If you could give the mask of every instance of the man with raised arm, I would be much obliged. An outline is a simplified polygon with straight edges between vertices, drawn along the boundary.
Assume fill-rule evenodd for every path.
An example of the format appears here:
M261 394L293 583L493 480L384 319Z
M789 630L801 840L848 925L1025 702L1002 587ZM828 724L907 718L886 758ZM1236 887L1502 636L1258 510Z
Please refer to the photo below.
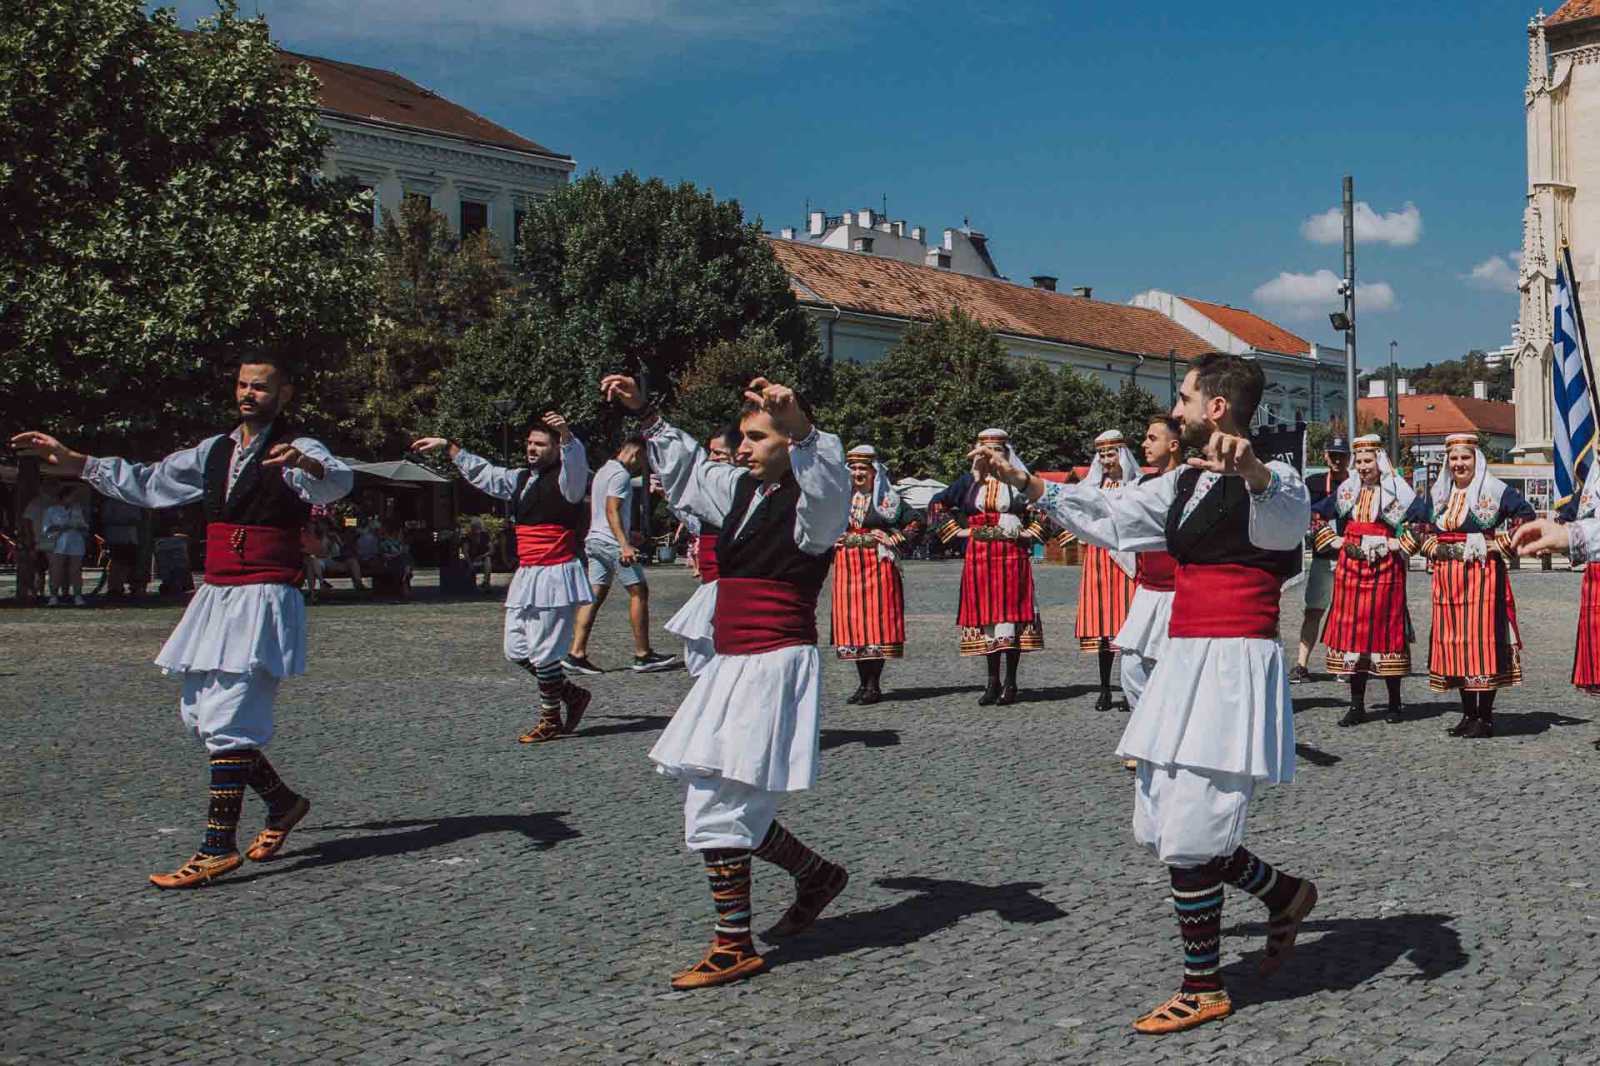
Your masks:
M1295 572L1309 513L1308 492L1291 466L1258 460L1246 435L1265 383L1260 366L1240 356L1215 352L1193 360L1172 413L1181 423L1184 445L1203 450L1204 458L1112 495L1083 486L1049 485L978 449L973 461L1022 491L1081 539L1118 551L1169 551L1176 563L1168 638L1119 745L1118 755L1137 760L1134 835L1168 866L1186 963L1180 992L1133 1023L1140 1033L1171 1033L1227 1016L1233 1010L1219 973L1223 884L1230 883L1264 901L1271 916L1261 971L1267 977L1279 969L1318 897L1315 884L1276 870L1243 847L1248 804L1257 781L1289 781L1294 767L1293 717L1283 653L1277 634L1281 583Z
M715 653L650 753L660 772L683 782L686 844L703 856L717 916L713 941L702 960L672 977L673 988L697 988L744 979L766 968L750 934L751 856L779 865L795 878L797 899L764 938L790 937L807 929L849 880L843 867L821 858L775 820L782 794L814 786L819 758L821 683L815 615L818 593L828 574L833 546L847 526L852 492L840 438L817 430L793 390L757 377L744 394L736 466L713 462L692 437L659 419L631 378L612 374L601 381L604 396L640 414L652 469L657 470L671 506L719 527L717 596L713 619Z
M183 680L179 714L187 729L205 744L209 755L210 785L206 830L199 850L174 873L150 875L150 882L161 889L195 888L242 865L235 838L246 786L256 790L269 809L265 826L245 854L252 862L273 858L311 805L280 779L263 751L274 733L274 700L282 678L306 671L305 603L298 588L303 560L300 536L313 504L329 504L349 493L354 474L315 439L295 435L282 413L294 395L293 373L285 359L250 354L239 365L235 388L239 426L150 465L85 456L40 431L21 432L11 442L69 475L80 475L99 493L142 508L164 508L202 501L207 521L206 577L155 663Z
M533 674L539 691L540 716L534 726L518 738L521 743L545 743L576 731L592 695L568 681L561 666L571 643L578 605L591 602L590 588L577 551L577 531L581 525L588 470L585 449L559 413L549 411L528 432L525 444L526 466L518 470L496 466L443 437L424 437L412 443L411 450L424 454L444 448L462 476L477 489L495 498L511 500L519 566L508 588L503 623L504 657Z

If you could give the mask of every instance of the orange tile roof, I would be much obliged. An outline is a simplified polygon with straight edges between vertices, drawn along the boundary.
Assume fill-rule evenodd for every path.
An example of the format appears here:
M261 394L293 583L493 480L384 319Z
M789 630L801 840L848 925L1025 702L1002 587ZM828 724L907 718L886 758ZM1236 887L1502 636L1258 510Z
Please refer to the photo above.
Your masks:
M1310 350L1309 342L1285 329L1247 310L1186 297L1178 297L1185 303L1257 350L1290 355L1307 355Z
M792 289L800 303L919 321L929 321L958 307L993 331L1117 352L1165 358L1170 349L1185 360L1213 350L1212 346L1157 311L1063 294L896 260L782 239L767 238L779 262L790 275Z
M544 155L560 159L570 159L478 115L393 72L317 57L283 51L279 53L286 65L307 65L321 83L321 101L323 110L362 121L372 121L434 133L491 146Z
M1441 436L1454 432L1476 432L1501 436L1516 437L1514 404L1441 394L1402 395L1399 399L1399 411L1402 419L1401 436ZM1365 397L1358 400L1358 417L1373 418L1386 422L1388 418L1388 399L1381 397Z
M1579 21L1600 16L1600 0L1567 0L1552 14L1545 19L1546 27Z

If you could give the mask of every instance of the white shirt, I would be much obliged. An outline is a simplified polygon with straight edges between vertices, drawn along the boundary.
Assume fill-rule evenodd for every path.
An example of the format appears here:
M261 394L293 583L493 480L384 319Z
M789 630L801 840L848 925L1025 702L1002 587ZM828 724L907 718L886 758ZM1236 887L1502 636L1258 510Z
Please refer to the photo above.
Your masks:
M591 491L591 516L587 540L605 543L620 548L607 517L607 502L614 498L621 500L620 524L625 538L631 531L633 479L620 461L613 459L601 466L594 476Z

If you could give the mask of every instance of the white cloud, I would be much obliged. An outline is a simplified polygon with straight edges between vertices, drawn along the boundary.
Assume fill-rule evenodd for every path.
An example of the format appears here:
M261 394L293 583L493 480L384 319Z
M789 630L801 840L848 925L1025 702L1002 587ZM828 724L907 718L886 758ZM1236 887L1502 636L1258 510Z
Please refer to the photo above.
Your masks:
M1474 266L1469 273L1461 276L1462 280L1475 287L1496 292L1509 293L1518 291L1519 273L1514 263L1520 263L1521 257L1520 253L1511 253L1509 257L1495 255Z
M1353 216L1354 234L1357 243L1384 243L1396 246L1410 246L1417 243L1422 233L1422 219L1419 208L1408 201L1400 211L1381 214L1373 210L1366 201L1354 204ZM1301 233L1309 242L1320 244L1343 244L1343 215L1341 207L1334 207L1325 212L1309 217L1302 223Z
M1324 269L1309 274L1285 272L1256 288L1253 293L1255 301L1290 319L1313 319L1342 308L1344 302L1337 292L1341 278L1330 270ZM1392 311L1399 305L1392 287L1386 281L1358 282L1356 294L1357 314Z

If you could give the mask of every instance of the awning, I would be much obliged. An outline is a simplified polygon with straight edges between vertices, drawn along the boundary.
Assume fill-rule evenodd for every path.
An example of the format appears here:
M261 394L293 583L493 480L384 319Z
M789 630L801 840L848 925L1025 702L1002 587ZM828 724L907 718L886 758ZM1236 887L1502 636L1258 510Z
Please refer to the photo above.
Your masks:
M432 483L448 483L449 479L420 464L404 459L373 462L363 462L345 458L340 459L354 471L388 482L413 484Z

